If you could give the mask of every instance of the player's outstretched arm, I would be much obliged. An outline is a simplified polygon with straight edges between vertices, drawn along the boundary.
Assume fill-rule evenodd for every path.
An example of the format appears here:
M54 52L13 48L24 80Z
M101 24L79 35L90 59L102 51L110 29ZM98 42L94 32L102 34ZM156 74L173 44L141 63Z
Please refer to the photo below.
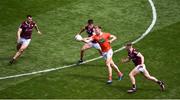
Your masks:
M81 32L82 34L85 30L85 27L81 28L80 32L76 34L79 35L77 34L81 35Z
M17 44L19 42L21 33L22 32L22 28L19 28L17 32Z
M111 40L110 38L109 42L111 43L117 39L118 38L114 35L110 35Z
M39 29L37 25L38 24L35 24L35 28L37 32L37 33L41 35L42 34Z
M124 58L122 58L121 61L122 63L126 63L130 61L130 58L128 57Z
M82 41L83 42L87 43L92 41L94 40L90 37L86 38L83 38Z

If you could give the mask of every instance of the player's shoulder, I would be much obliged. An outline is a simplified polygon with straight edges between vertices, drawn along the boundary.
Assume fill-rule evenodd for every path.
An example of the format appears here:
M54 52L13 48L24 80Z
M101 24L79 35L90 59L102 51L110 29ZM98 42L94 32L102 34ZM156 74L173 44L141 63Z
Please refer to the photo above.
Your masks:
M36 23L36 21L31 21L33 22L31 23L35 25Z
M103 32L103 34L104 34L106 35L111 33L107 32Z
M87 29L88 29L88 24L85 24L87 25L83 25L85 26L82 28Z
M133 48L133 53L138 54L140 52L135 48Z
M108 32L104 32L102 33L106 36L110 36L111 34Z
M20 24L23 25L27 25L28 24L27 21L24 21ZM34 21L32 21L31 24L36 24L36 22Z
M133 48L133 52L136 52L138 50L135 48Z
M21 23L19 27L20 28L22 28L26 26L26 21L25 21L21 22Z
M27 21L22 21L21 23L22 25L27 23L25 22Z

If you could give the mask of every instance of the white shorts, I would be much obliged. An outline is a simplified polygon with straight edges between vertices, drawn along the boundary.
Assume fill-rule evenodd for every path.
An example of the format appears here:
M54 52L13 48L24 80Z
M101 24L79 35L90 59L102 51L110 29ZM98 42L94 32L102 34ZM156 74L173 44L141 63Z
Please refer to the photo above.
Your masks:
M113 54L113 50L111 48L110 50L106 52L102 52L102 55L105 60L109 59L107 58L112 58Z
M90 42L86 43L91 47L94 47L96 49L101 50L101 48L99 44L97 43Z
M28 46L30 43L31 39L19 38L21 39L17 42L20 44Z
M136 70L140 72L144 72L146 69L146 68L145 64L141 64L143 65L137 65L135 68Z

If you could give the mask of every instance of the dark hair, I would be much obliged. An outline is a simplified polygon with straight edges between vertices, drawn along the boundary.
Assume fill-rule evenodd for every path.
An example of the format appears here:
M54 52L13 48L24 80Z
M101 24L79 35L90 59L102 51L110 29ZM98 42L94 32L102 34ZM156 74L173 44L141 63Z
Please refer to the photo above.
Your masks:
M130 46L134 45L130 42L126 44L126 46Z
M93 20L91 19L89 19L88 22L88 24L93 24Z
M33 17L31 15L27 15L27 19L29 17Z

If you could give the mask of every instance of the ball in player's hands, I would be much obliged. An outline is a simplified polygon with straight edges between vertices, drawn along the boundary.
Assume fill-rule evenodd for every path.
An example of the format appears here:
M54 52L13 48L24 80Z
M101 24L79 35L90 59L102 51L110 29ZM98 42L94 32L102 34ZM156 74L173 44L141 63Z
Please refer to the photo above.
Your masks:
M80 41L83 39L81 35L79 35L79 34L75 36L75 40Z

